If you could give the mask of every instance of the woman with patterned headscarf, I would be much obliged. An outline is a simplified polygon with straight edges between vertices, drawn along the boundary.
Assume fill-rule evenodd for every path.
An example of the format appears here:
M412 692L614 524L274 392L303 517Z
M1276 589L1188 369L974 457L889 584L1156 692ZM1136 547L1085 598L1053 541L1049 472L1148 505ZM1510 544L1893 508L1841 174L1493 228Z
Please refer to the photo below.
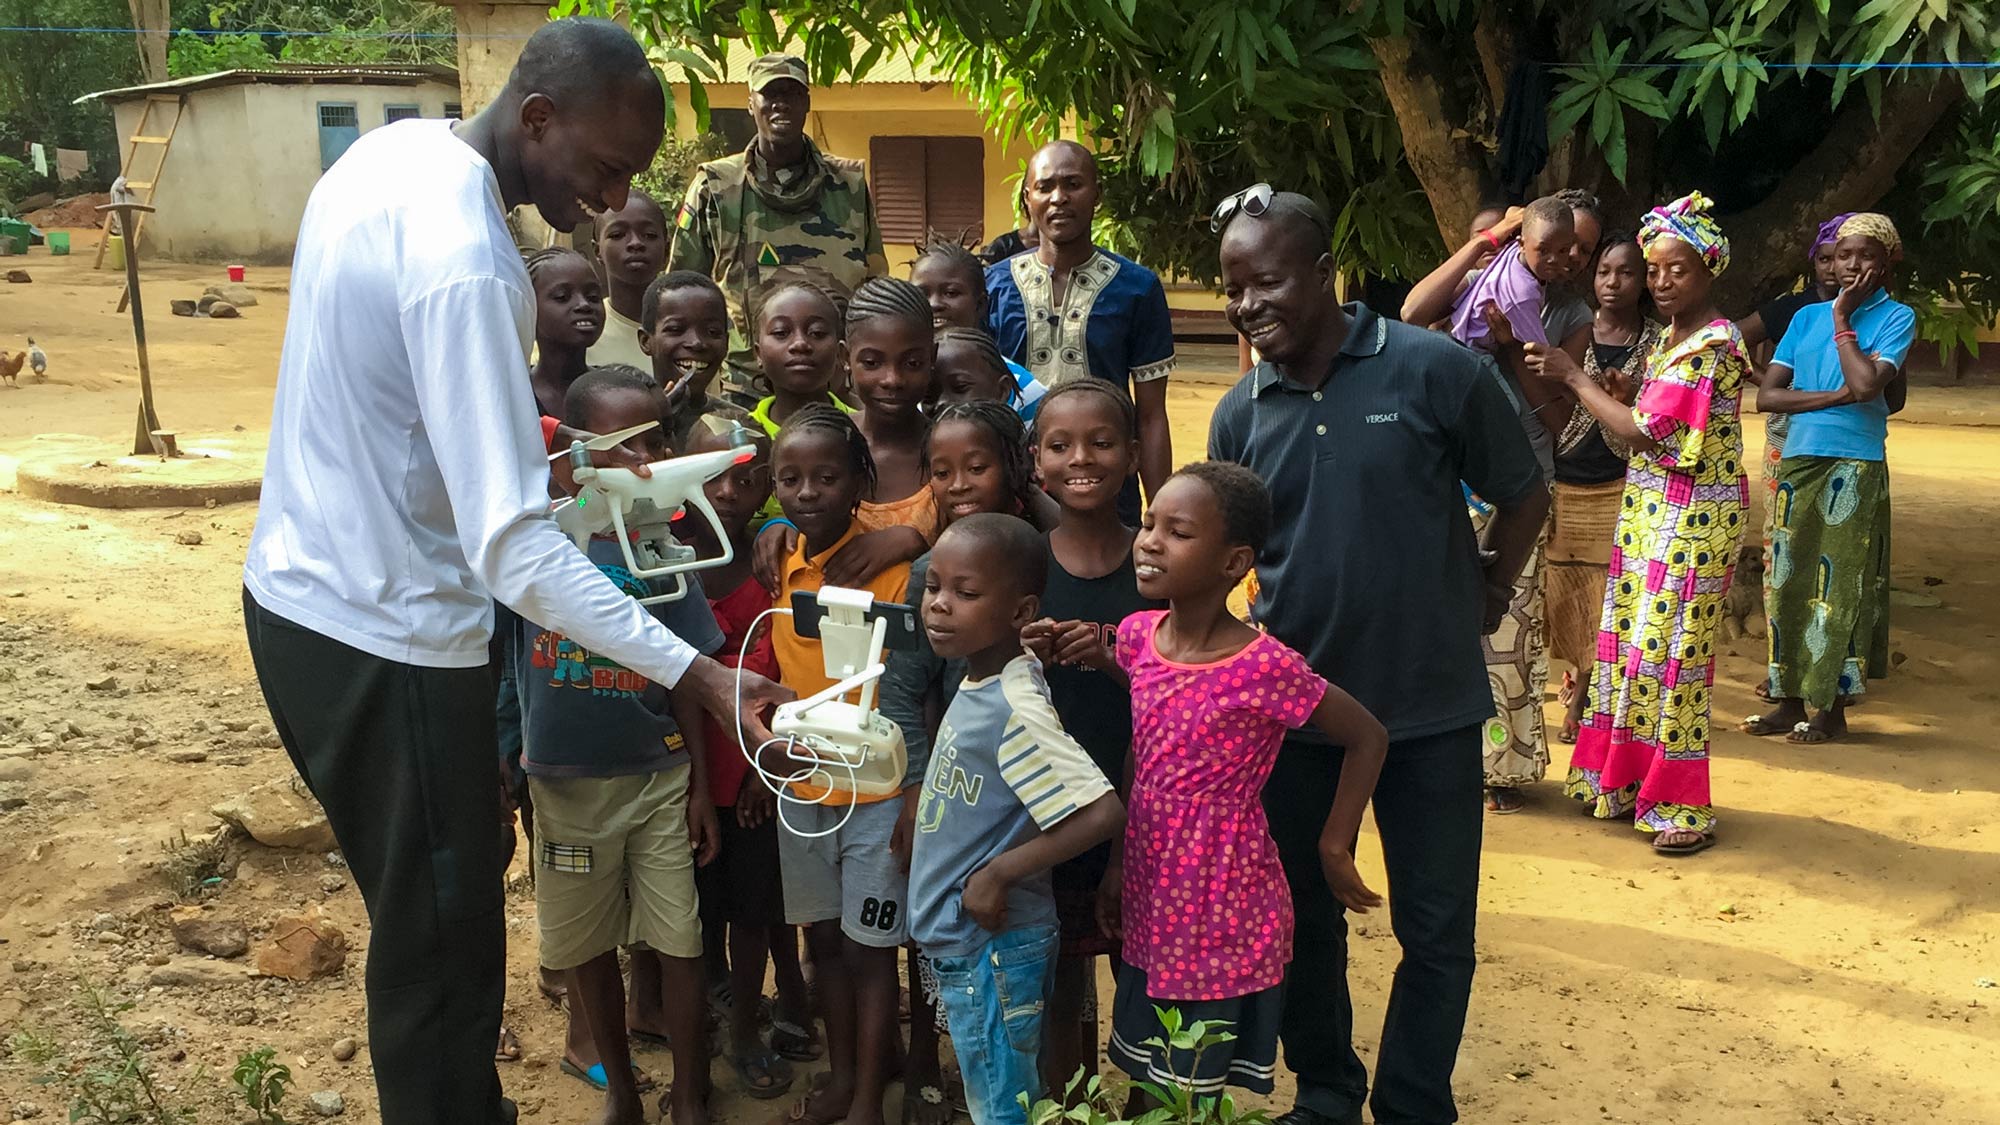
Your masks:
M1781 342L1757 399L1759 408L1794 415L1778 473L1767 597L1769 660L1768 693L1777 709L1746 721L1744 729L1758 735L1786 734L1795 742L1818 743L1846 734L1845 705L1866 691L1866 680L1886 668L1890 506L1885 454L1889 405L1885 393L1898 377L1915 333L1914 311L1889 297L1884 287L1902 248L1894 223L1879 213L1859 213L1838 227L1835 255L1841 289L1832 302L1810 306L1797 316Z
M1714 307L1713 282L1729 262L1729 244L1698 192L1645 215L1639 237L1655 309L1668 323L1647 363L1643 389L1633 407L1617 401L1561 351L1531 346L1530 360L1564 382L1609 434L1632 449L1609 566L1605 601L1585 711L1565 789L1601 819L1630 819L1661 854L1687 855L1713 846L1715 822L1709 783L1710 686L1718 625L1747 503L1738 399L1749 366L1738 330Z

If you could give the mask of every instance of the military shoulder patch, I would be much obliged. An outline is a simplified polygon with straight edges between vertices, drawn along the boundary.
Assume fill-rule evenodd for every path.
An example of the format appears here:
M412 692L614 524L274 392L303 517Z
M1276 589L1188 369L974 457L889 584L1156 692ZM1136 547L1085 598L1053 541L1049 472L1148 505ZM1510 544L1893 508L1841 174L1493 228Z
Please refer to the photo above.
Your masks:
M694 209L686 202L682 202L678 209L675 221L676 227L681 230L690 229L694 221Z
M761 267L774 268L781 266L783 262L771 244L767 241L762 246L757 257L757 262Z

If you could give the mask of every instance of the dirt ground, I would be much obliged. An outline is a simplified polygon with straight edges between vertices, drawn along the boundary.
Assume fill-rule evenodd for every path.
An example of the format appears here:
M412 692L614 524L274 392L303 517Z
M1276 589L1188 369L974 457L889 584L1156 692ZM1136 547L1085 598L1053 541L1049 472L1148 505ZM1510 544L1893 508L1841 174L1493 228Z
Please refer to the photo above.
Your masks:
M1999 711L2000 428L1898 422L1894 430L1896 585L1940 604L1897 610L1894 649L1904 661L1855 714L1849 741L1810 749L1733 733L1733 719L1751 712L1762 642L1737 642L1720 664L1714 780L1723 815L1721 847L1680 863L1654 858L1638 833L1586 820L1545 783L1521 815L1488 820L1476 996L1456 1079L1468 1122L1664 1121L1872 1123L1993 1121L2000 1092L2000 818L2000 767L1988 725ZM262 941L274 917L319 907L349 938L347 969L317 983L156 973L188 962L169 932L168 841L212 835L211 804L291 772L268 732L240 632L238 570L255 506L114 512L31 503L12 492L14 465L50 447L44 434L84 434L110 454L129 436L137 390L128 319L113 311L117 281L86 272L90 242L80 236L77 257L10 259L34 274L33 285L0 285L0 348L32 334L50 356L50 382L0 393L0 732L0 1027L79 1035L70 998L80 980L112 987L170 1094L209 1121L238 1120L210 1096L242 1052L270 1044L292 1068L299 1092L339 1091L351 1121L376 1120L366 1052L344 1064L331 1055L336 1039L365 1036L360 970L368 938L361 901L334 857L237 844L235 869L203 905L204 916L242 921ZM148 266L146 290L162 421L190 432L265 429L285 310L282 270L252 270L263 302L237 322L169 318L166 300L222 278L217 267ZM532 896L517 887L509 896L509 1020L528 1056L500 1071L531 1121L585 1121L595 1098L558 1069L561 1018L532 991ZM1352 975L1363 1055L1374 1045L1396 951L1386 917L1357 920ZM0 1120L38 1104L42 1120L61 1120L66 1108L14 1051L0 1046ZM1909 418L1996 418L1991 391L1917 387ZM1188 379L1171 393L1182 457L1197 451L1220 384ZM720 1066L722 1120L763 1123L785 1104L750 1101ZM1362 870L1380 884L1379 854L1365 837ZM666 1078L668 1057L648 1051L641 1063Z

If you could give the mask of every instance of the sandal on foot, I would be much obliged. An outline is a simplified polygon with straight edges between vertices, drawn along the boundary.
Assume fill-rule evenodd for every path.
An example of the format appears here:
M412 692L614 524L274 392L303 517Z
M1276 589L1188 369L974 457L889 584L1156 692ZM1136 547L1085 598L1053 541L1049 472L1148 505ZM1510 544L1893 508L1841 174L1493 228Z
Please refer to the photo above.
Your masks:
M1844 720L1836 725L1828 726L1819 726L1816 719L1796 723L1787 737L1787 741L1796 744L1821 744L1836 740L1848 733Z
M1524 798L1519 788L1508 786L1493 786L1485 789L1485 807L1487 811L1497 814L1510 814L1520 812L1525 806Z
M738 1054L733 1053L726 1056L737 1075L745 1093L758 1100L768 1100L784 1096L794 1084L795 1076L788 1062L773 1051L767 1049Z
M656 1104L662 1122L671 1125L674 1119L673 1102L674 1086L670 1082L660 1095ZM711 1081L703 1101L704 1107L712 1113L716 1086Z
M1745 718L1739 725L1739 730L1757 737L1766 737L1791 733L1798 724L1786 724L1761 715L1753 715Z
M606 1090L608 1085L607 1074L601 1061L587 1068L581 1067L564 1057L559 1066L561 1073L580 1080L600 1091ZM652 1091L658 1084L635 1063L632 1067L635 1076L637 1091L642 1094Z
M1561 745L1576 745L1580 734L1580 723L1572 723L1566 720L1559 729L1556 739Z
M785 1114L773 1121L770 1125L838 1125L845 1120L845 1112L833 1114L823 1110L815 1112L812 1094L796 1101Z
M1671 829L1657 834L1651 846L1657 854L1673 856L1693 855L1712 847L1716 841L1713 833L1682 829Z
M634 1045L670 1051L673 1046L671 1036L636 1029L628 1028L627 1032L628 1040Z
M793 1062L816 1062L823 1056L824 1050L813 1030L774 1016L771 1025L770 1046L780 1056Z
M943 1089L934 1085L923 1085L915 1087L905 1087L902 1118L903 1125L947 1125L956 1115L956 1107L950 1104Z
M495 1051L495 1060L501 1062L519 1062L524 1055L517 1035L509 1028L503 1026L500 1031Z

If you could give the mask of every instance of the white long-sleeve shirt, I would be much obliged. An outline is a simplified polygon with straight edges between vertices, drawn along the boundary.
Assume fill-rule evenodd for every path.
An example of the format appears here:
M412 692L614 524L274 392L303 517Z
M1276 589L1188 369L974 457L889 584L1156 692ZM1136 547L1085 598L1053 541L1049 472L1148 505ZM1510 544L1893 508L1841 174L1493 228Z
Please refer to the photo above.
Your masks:
M442 121L410 120L369 131L322 177L310 197L300 229L259 514L244 570L244 583L261 608L387 661L434 667L471 667L487 663L494 600L657 682L675 684L697 654L615 586L548 520L548 470L536 403L525 374L535 315L531 284L506 226L500 188L492 168Z

